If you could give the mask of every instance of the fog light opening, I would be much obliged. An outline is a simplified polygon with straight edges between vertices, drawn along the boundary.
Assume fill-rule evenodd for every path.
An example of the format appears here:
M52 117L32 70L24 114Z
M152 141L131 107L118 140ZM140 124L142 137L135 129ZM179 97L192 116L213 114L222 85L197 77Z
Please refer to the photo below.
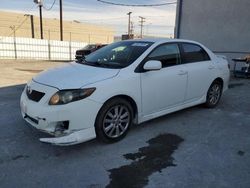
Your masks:
M55 128L55 136L61 136L65 134L64 132L67 130L68 130L69 126L69 121L61 121L63 122L58 122Z

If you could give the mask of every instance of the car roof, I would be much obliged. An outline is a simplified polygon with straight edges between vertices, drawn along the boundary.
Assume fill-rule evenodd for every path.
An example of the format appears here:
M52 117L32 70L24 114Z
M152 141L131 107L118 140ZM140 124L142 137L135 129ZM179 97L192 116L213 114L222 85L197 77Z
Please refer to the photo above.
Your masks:
M160 43L171 42L186 42L199 44L200 43L190 40L178 39L162 38L145 38L141 39L136 39L128 40L126 41L131 41L146 42Z

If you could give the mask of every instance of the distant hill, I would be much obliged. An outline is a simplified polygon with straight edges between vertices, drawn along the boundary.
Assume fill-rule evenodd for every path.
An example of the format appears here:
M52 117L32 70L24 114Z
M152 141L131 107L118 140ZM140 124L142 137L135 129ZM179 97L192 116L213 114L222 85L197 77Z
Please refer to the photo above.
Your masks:
M76 42L99 43L109 43L113 42L114 38L114 32L112 28L103 26L94 25L90 24L80 23L76 21L63 21L64 36L64 40L67 41L71 40ZM16 37L32 37L31 26L31 21L30 16L19 13L8 12L0 11L0 36L13 36L13 30L11 27L15 26L16 30ZM43 18L43 31L44 39L60 40L60 31L59 33L60 24L58 19L53 19ZM39 17L34 16L34 30L35 38L40 39L40 26Z

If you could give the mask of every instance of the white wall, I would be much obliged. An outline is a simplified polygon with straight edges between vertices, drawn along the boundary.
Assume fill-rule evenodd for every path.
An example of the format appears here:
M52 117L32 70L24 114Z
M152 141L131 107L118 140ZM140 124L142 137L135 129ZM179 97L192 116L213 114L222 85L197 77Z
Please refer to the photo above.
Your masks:
M179 33L179 38L194 40L202 43L208 47L213 51L217 53L226 55L229 59L244 56L250 52L250 0L178 0L177 12L176 21L176 34Z
M54 40L44 40L28 38L24 38L18 37L14 39L13 37L1 37L0 35L0 58L3 59L26 59L49 60L73 60L75 57L75 51L87 45L87 43L81 42L58 41Z

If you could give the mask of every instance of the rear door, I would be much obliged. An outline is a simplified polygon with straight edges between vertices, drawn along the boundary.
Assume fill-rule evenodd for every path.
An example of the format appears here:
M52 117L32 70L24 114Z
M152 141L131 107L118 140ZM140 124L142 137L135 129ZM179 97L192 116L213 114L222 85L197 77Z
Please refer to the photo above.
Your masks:
M206 94L208 89L210 85L214 79L214 73L215 67L208 54L201 46L196 44L190 43L181 43L182 58L182 62L186 65L186 69L188 72L188 76L187 91L185 99L185 101L190 102L194 101L199 99Z

